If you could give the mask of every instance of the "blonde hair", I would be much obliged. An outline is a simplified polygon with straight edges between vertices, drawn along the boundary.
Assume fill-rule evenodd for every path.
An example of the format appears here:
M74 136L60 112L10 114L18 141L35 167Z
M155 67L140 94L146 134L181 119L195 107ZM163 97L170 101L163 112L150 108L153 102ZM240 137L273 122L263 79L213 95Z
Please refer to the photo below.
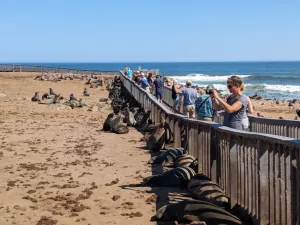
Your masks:
M245 90L245 86L243 82L240 87L240 90L243 91Z

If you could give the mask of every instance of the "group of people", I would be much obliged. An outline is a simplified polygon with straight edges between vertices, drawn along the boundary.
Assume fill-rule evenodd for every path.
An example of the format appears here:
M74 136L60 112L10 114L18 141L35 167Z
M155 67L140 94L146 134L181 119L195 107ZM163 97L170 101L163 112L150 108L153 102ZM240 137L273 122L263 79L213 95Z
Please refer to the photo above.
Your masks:
M143 71L142 72L140 66L139 69L136 71L132 72L132 70L126 66L124 70L125 74L133 80L145 90L155 95L159 102L162 103L164 87L164 81L160 75L156 75L154 79L152 72L147 73L147 76Z
M204 94L199 95L196 89L192 87L192 82L187 80L185 88L181 85L179 86L174 79L172 87L173 111L178 113L183 105L183 114L191 118L212 122L214 121L214 117L222 114L224 117L223 125L232 128L240 130L249 130L249 123L248 114L253 114L253 107L250 98L243 94L245 86L240 77L236 76L230 76L227 81L227 87L230 93L226 98L222 98L212 84L207 86ZM139 70L133 73L131 69L127 67L124 68L125 74L131 78L145 90L155 95L160 103L162 102L164 90L164 81L160 75L156 75L155 79L153 78L152 73L148 73L147 76Z
M243 94L244 84L239 76L230 76L227 81L227 88L231 94L225 98L221 97L213 85L208 85L206 89L206 93L202 95L198 96L197 90L192 87L192 82L187 80L185 89L182 90L182 86L180 87L177 86L176 82L173 83L172 90L172 98L174 102L173 107L173 111L178 112L183 104L183 114L191 118L196 118L199 120L209 121L212 122L215 116L222 114L224 115L224 121L223 125L232 128L240 130L249 130L249 125L248 114L253 114L253 107L251 101L249 97Z

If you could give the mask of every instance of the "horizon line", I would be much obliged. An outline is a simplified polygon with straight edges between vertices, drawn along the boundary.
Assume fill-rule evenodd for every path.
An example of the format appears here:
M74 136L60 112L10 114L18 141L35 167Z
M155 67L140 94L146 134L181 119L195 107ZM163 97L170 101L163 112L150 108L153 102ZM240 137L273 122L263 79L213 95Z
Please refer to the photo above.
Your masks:
M81 61L71 61L51 62L52 61L38 62L31 61L25 62L0 62L0 64L25 64L30 63L30 64L34 63L38 64L49 63L54 63L61 64L68 63L72 64L81 63L112 63L110 64L117 63L240 63L247 62L251 63L270 62L300 62L300 60L239 60L235 61L126 61L101 61L90 61L92 62L85 61L79 62Z

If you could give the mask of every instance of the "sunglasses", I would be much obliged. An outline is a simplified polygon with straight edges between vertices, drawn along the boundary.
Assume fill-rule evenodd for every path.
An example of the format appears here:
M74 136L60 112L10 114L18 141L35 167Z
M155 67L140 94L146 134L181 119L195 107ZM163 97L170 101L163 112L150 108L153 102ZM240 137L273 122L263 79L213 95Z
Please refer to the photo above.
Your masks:
M227 88L230 89L232 88L232 85L227 85Z

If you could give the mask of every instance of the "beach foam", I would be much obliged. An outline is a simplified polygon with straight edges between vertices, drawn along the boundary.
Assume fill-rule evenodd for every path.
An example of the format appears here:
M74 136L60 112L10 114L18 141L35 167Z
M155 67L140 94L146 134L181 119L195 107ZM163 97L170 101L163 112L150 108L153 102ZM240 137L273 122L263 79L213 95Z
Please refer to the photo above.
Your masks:
M232 75L224 76L216 76L201 74L189 74L185 76L172 76L172 78L173 78L180 82L186 82L187 80L191 80L192 82L207 81L225 81ZM236 75L242 78L250 77L252 75Z

